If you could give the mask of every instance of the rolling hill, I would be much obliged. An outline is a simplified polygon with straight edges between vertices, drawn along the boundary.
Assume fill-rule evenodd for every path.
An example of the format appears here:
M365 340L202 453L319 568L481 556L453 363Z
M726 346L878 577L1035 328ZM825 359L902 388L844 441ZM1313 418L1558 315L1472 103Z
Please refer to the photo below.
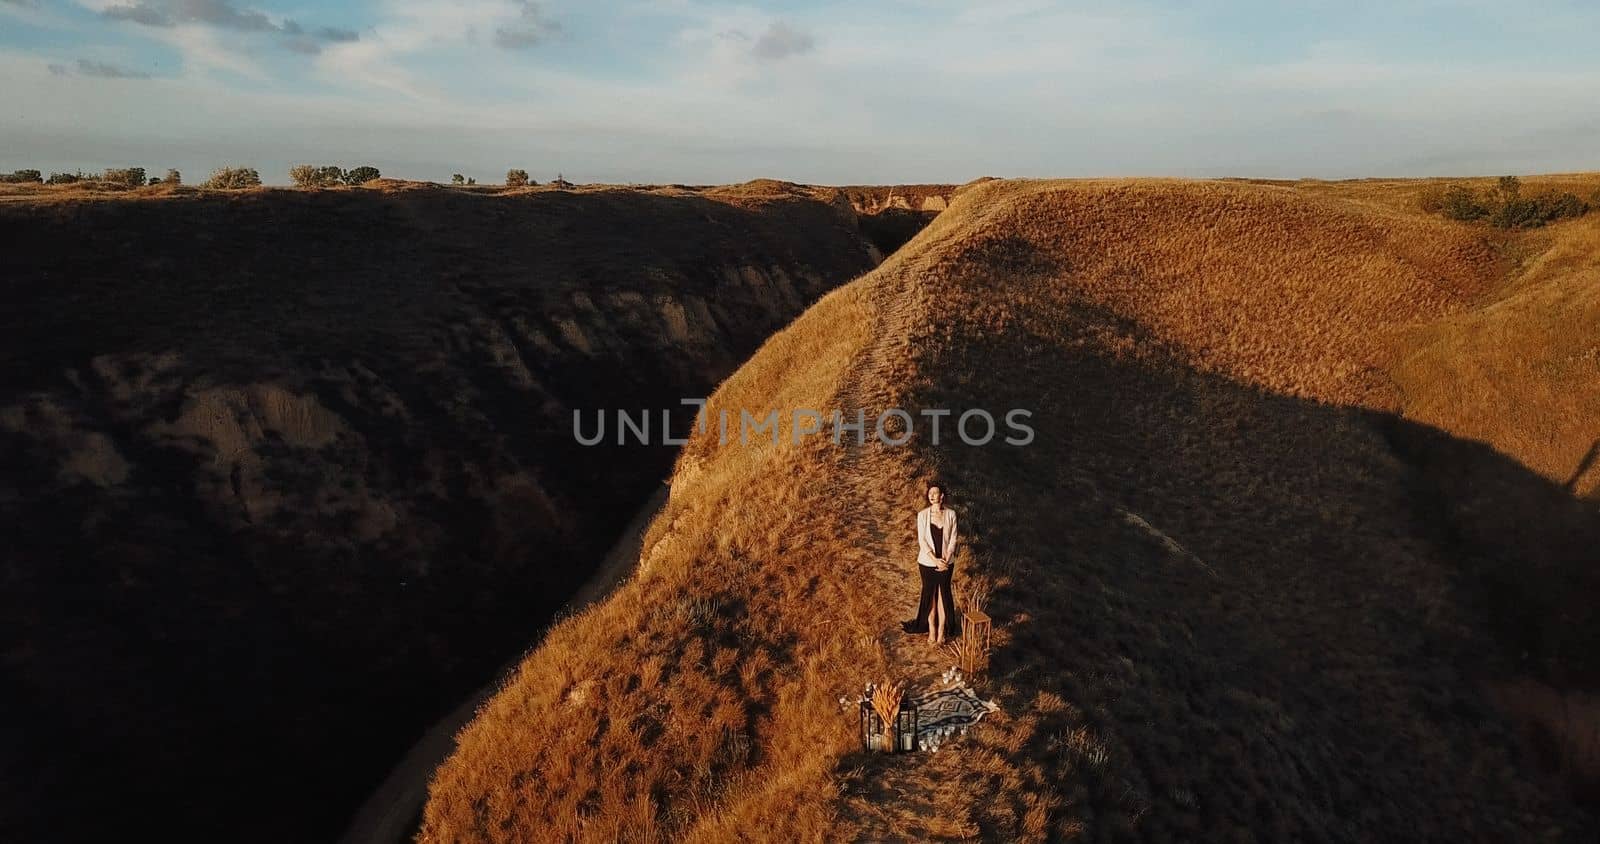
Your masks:
M1527 233L1503 233L1428 217L1413 209L1418 182L1287 183L1098 180L985 182L957 190L947 211L870 274L825 296L722 383L710 402L714 411L928 409L1032 410L1030 445L939 443L918 426L905 448L816 436L720 444L714 429L694 435L677 459L669 504L648 533L637 574L609 600L557 625L459 737L459 751L436 773L421 835L423 842L551 840L1593 840L1600 643L1597 484L1584 459L1595 439L1600 376L1595 215ZM892 676L925 682L949 662L897 628L916 596L911 518L930 479L946 486L968 541L956 557L957 597L987 590L997 649L982 688L1002 709L946 753L893 757L860 753L840 697Z

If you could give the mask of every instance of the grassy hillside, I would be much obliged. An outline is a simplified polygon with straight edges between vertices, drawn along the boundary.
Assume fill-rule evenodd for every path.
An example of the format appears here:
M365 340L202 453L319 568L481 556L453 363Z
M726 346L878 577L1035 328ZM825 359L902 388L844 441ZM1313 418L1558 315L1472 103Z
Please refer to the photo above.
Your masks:
M815 197L762 189L476 193L419 186L326 191L259 190L228 194L144 190L119 197L65 192L0 204L8 244L0 338L0 529L9 545L0 577L0 668L7 704L0 839L57 840L150 834L277 840L331 837L414 737L518 652L585 577L617 532L670 468L667 447L579 447L571 435L573 410L666 408L707 392L767 336L823 293L873 265L851 214Z
M606 603L560 624L460 737L460 751L436 774L421 840L729 840L1077 840L1591 840L1578 728L1600 720L1549 720L1599 681L1594 558L1600 515L1567 489L1566 446L1596 435L1573 393L1595 394L1600 372L1580 366L1596 333L1582 330L1595 290L1581 244L1597 230L1591 217L1530 235L1509 235L1426 217L1373 185L1092 182L996 182L962 189L949 209L873 273L825 297L722 385L712 407L766 409L1031 408L1038 438L1028 447L931 445L924 426L905 449L810 438L797 445L717 445L715 430L690 442L676 466L671 503L652 528L638 576ZM950 752L893 759L859 753L838 697L894 675L924 682L949 662L896 628L916 597L912 517L927 478L945 482L970 540L956 558L958 590L989 588L998 648L984 688L1003 708ZM1475 399L1492 382L1497 404Z

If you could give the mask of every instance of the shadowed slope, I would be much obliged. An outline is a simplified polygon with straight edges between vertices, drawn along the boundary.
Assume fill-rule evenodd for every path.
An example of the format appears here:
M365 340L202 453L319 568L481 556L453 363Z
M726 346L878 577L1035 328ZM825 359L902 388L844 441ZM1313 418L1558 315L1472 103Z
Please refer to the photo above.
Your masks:
M376 779L420 731L513 655L586 577L612 537L670 467L661 445L582 448L571 437L573 410L676 408L680 397L702 395L759 343L823 292L872 266L852 216L823 201L753 188L700 195L617 190L480 195L439 189L296 191L13 202L0 205L0 228L12 236L0 313L0 528L9 543L0 579L0 678L12 716L0 730L5 762L0 821L11 840L101 838L107 830L274 840L332 837ZM283 804L262 814L263 794Z

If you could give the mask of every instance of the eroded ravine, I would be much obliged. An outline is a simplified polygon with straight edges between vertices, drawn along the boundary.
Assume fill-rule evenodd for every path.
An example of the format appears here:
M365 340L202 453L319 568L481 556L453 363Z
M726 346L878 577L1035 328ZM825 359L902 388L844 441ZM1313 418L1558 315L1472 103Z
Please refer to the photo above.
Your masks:
M800 190L528 192L497 197L436 189L376 189L6 203L0 224L30 245L8 264L4 328L0 525L15 541L0 600L17 716L0 729L30 776L4 812L16 829L65 838L141 830L150 802L175 805L162 828L273 839L335 833L414 737L487 680L578 587L672 460L662 445L584 448L573 441L570 411L659 410L705 393L762 341L822 293L872 267L873 255L849 213ZM240 831L260 792L296 794L283 811ZM64 812L57 801L82 792L108 795L97 813Z

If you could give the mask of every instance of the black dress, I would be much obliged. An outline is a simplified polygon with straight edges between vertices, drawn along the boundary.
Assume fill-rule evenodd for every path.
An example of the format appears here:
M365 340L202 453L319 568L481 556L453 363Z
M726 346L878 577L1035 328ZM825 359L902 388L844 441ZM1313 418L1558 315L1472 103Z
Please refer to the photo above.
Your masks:
M932 566L918 564L921 586L917 613L914 619L901 623L904 632L925 634L929 631L928 620L933 600L938 599L943 604L945 637L953 638L959 629L955 617L951 584L954 566L952 561L942 573ZM930 533L935 557L942 557L944 540L942 526L930 523Z

